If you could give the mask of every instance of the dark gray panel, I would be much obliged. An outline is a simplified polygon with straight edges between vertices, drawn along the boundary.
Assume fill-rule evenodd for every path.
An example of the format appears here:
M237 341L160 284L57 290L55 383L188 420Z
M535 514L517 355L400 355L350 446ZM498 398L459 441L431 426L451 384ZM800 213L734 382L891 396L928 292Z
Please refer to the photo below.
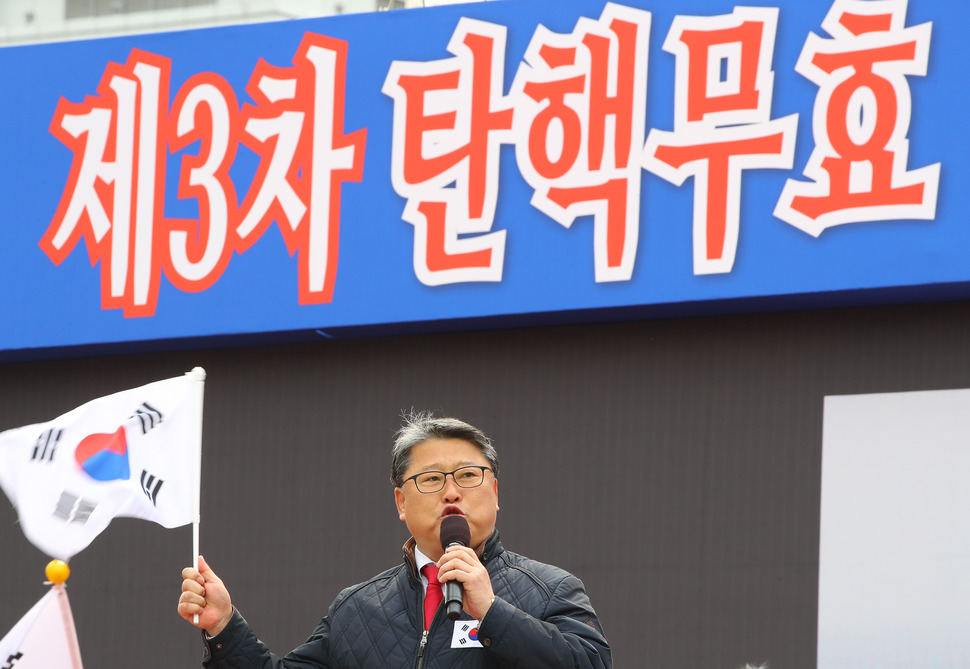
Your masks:
M618 666L735 669L747 662L767 661L773 669L815 668L820 457L823 395L965 387L970 379L970 312L964 303L466 333L0 365L0 430L51 418L94 397L205 366L207 370L201 548L261 637L281 652L303 641L339 589L394 564L407 532L396 516L387 471L389 444L401 411L412 406L458 415L491 433L502 457L499 525L508 548L565 567L583 578L607 630ZM119 520L73 561L70 591L85 665L150 669L195 665L199 655L198 635L175 615L181 567L191 559L190 529L167 530L143 521ZM45 557L24 540L9 504L0 504L0 632L6 631L41 596Z

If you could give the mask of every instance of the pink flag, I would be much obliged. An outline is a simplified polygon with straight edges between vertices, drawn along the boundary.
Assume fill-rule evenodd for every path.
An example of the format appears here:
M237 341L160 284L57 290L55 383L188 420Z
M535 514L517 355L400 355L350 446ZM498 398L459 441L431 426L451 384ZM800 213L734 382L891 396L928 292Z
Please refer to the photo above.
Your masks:
M63 585L55 585L10 631L0 642L0 666L16 669L83 669L75 628L66 590Z

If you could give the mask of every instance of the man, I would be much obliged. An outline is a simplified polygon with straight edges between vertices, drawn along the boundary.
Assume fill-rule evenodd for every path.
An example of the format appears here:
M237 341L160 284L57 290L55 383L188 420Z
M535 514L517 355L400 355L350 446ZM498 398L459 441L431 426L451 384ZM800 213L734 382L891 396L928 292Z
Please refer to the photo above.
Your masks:
M177 612L204 631L206 651L202 662L211 669L262 668L311 669L332 668L464 668L521 666L530 669L574 667L604 669L612 668L611 651L580 580L563 570L504 550L495 527L498 508L498 457L490 441L480 430L457 419L421 414L411 416L397 434L392 453L391 475L398 514L413 536L404 547L404 563L340 593L305 644L281 658L272 655L233 606L227 588L201 557L197 569L186 568ZM467 519L470 536L469 547L452 545L443 551L439 536L442 519L457 514ZM461 619L452 622L435 599L440 584L455 580L464 588Z

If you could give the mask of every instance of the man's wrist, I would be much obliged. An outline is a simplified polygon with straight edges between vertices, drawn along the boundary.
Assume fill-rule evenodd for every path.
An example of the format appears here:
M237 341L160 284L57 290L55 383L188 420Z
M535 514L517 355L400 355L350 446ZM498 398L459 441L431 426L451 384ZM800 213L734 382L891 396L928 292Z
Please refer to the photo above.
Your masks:
M493 595L491 599L488 607L481 617L479 621L479 626L482 624L492 607L496 600L496 596Z
M234 611L234 607L232 607L229 612L229 616L211 629L203 630L207 639L212 639L219 635L228 626L232 619Z

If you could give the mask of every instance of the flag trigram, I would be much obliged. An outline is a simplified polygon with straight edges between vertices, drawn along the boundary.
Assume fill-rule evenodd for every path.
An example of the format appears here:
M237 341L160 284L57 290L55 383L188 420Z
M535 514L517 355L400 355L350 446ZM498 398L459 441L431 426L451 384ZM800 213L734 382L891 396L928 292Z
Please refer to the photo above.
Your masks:
M146 496L151 500L153 505L157 506L157 496L164 482L164 481L149 474L146 470L142 470L140 478L142 489Z
M145 401L134 413L132 417L139 419L141 425L142 433L146 434L151 430L161 424L164 418L162 413L157 409Z

